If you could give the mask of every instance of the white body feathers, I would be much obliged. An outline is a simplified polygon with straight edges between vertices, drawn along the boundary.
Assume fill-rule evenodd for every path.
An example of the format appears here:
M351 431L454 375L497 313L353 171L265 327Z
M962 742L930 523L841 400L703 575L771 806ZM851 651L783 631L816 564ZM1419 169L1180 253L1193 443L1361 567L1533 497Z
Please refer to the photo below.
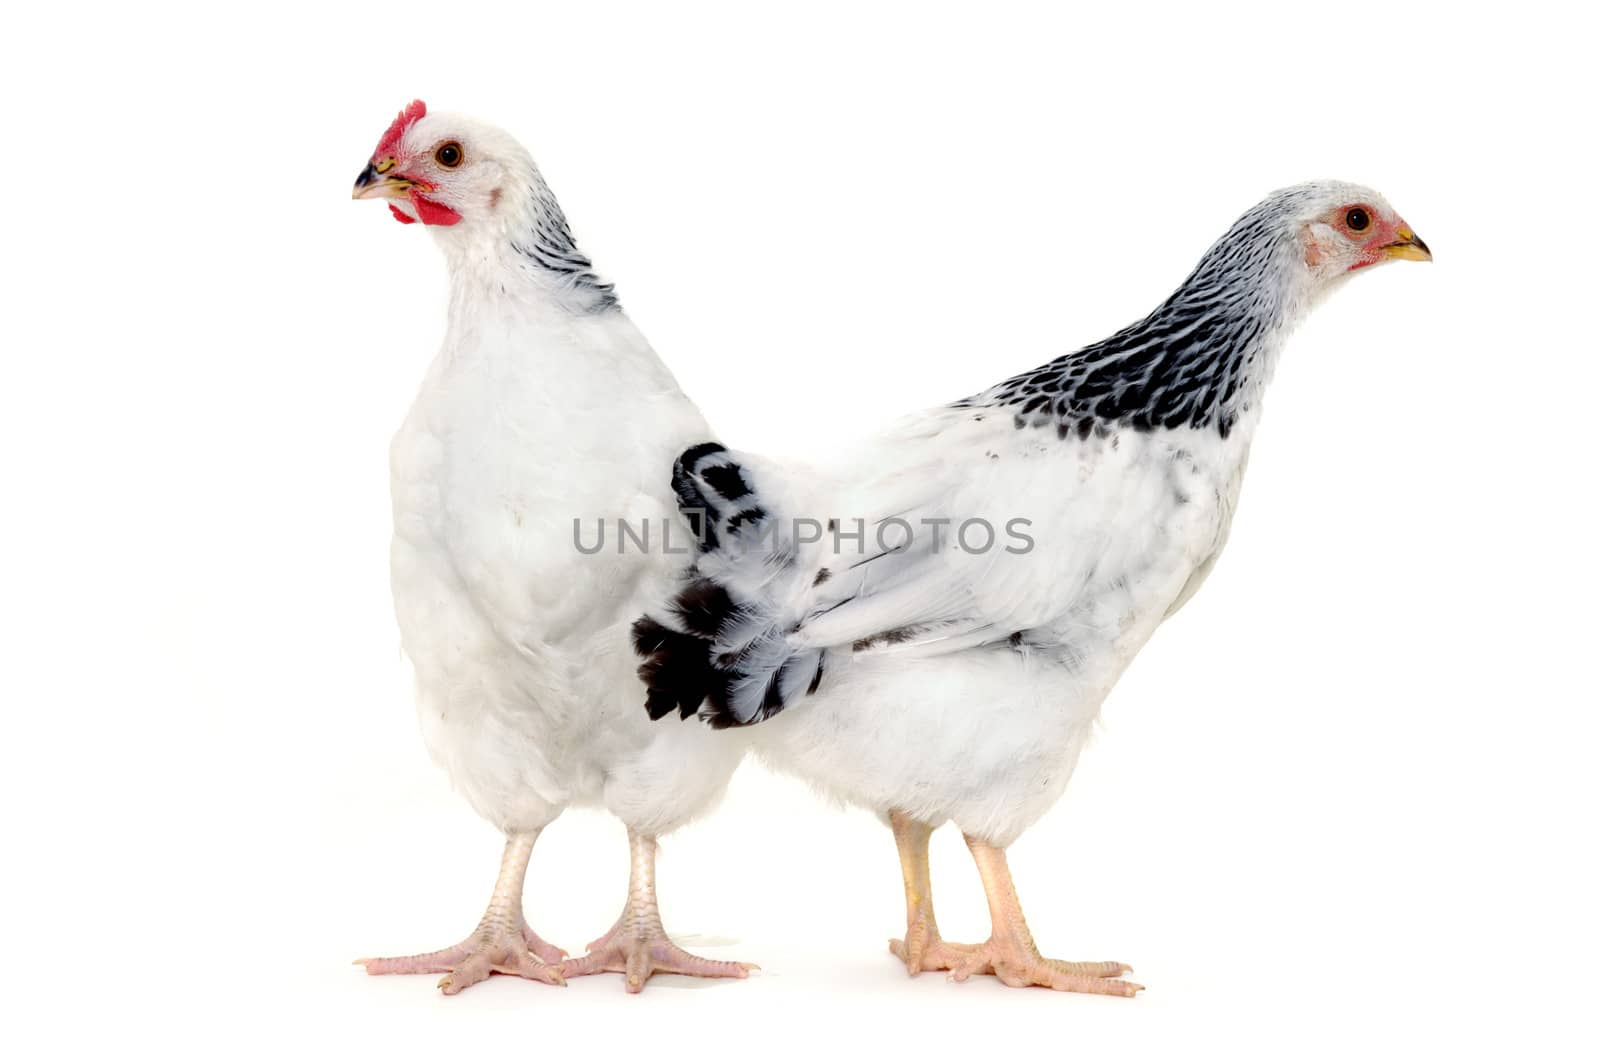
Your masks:
M1054 803L1066 785L1105 696L1156 627L1195 591L1223 546L1236 502L1252 427L1242 424L1224 440L1214 431L1186 428L1059 440L1051 431L1018 431L1004 412L956 408L933 411L852 455L851 467L878 470L870 479L787 473L780 465L739 457L763 498L782 499L775 511L837 519L845 532L864 517L865 547L830 535L800 549L778 624L802 621L787 641L792 651L825 649L824 674L816 692L750 730L759 756L840 798L884 813L894 808L927 823L954 821L962 831L1006 846ZM892 513L912 526L917 545L880 559L873 528ZM705 576L719 578L714 554L700 564ZM936 527L942 549L923 552Z
M415 668L418 711L428 751L479 814L506 832L536 831L569 805L602 805L646 836L670 830L714 804L741 756L742 742L703 730L654 728L639 709L642 691L628 644L627 626L649 601L660 598L685 559L616 546L615 525L680 521L664 472L682 447L706 435L706 424L648 344L619 309L577 285L591 275L553 272L542 263L570 252L529 243L566 227L526 154L508 138L486 128L470 147L490 143L507 163L495 223L434 230L451 266L451 301L447 336L391 449L393 505L392 588L404 649ZM612 536L598 553L577 548L574 521L581 521L588 546L600 521ZM426 144L431 116L414 135Z

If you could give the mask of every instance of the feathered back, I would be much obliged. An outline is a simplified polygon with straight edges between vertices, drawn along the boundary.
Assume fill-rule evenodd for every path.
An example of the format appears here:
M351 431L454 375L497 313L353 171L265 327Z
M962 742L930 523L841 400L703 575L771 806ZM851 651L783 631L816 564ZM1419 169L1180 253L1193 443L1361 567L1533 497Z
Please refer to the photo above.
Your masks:
M768 718L819 686L833 653L841 676L856 654L935 655L979 650L1026 653L1036 639L1059 642L1080 594L1106 571L1137 571L1147 524L1121 528L1108 514L1181 524L1192 491L1212 489L1189 447L1241 461L1281 342L1305 308L1312 288L1297 236L1308 219L1348 197L1380 202L1371 191L1325 181L1278 191L1241 217L1205 255L1181 287L1145 319L1105 339L943 409L926 412L855 454L852 466L827 482L706 443L684 452L673 469L673 487L703 546L686 584L663 612L640 619L634 630L652 717L698 712L715 727L742 726ZM1049 535L1049 542L1018 548L942 549L938 534L911 528L1011 527L1022 515ZM799 535L798 525L806 514L828 518L833 545ZM856 553L846 557L837 518L857 519ZM1143 443L1172 433L1190 433L1148 459ZM1216 530L1197 515L1200 551L1213 549ZM892 524L907 530L902 537L884 535Z

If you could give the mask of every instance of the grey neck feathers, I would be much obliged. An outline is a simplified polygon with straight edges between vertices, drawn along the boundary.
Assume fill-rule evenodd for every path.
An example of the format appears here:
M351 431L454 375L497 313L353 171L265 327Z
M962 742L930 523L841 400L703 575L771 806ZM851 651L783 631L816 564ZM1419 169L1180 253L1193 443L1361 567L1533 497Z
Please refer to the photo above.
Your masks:
M1010 411L1018 428L1053 426L1062 439L1073 433L1085 438L1121 427L1142 431L1185 427L1216 430L1224 438L1258 405L1283 339L1305 306L1293 275L1297 247L1285 219L1299 206L1299 196L1287 196L1261 204L1243 217L1208 252L1181 287L1146 318L1097 343L1012 378L956 405L966 407L999 407Z

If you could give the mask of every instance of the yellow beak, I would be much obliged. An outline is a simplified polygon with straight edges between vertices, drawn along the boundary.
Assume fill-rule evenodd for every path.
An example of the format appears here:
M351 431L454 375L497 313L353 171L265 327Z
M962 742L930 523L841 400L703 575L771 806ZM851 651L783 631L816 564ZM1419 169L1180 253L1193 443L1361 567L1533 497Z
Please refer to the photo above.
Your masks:
M370 163L356 178L352 199L388 198L395 199L404 198L412 187L419 187L418 183L400 176L385 176L395 167L395 161L391 156Z
M1384 246L1381 250L1388 258L1418 261L1432 261L1432 255L1426 243L1418 237L1409 226L1402 225L1395 231L1398 238L1395 242Z

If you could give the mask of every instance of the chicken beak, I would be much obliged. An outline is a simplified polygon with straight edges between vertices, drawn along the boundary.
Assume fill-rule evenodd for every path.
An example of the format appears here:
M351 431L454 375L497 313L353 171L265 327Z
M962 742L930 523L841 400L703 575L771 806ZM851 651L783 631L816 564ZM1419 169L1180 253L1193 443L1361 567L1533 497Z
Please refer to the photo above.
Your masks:
M1389 258L1416 261L1432 261L1432 255L1427 245L1409 226L1402 224L1396 231L1397 240L1381 248L1382 253Z
M395 167L395 161L391 156L369 163L356 179L352 195L353 199L387 198L396 199L405 197L415 182L400 176L386 176Z

